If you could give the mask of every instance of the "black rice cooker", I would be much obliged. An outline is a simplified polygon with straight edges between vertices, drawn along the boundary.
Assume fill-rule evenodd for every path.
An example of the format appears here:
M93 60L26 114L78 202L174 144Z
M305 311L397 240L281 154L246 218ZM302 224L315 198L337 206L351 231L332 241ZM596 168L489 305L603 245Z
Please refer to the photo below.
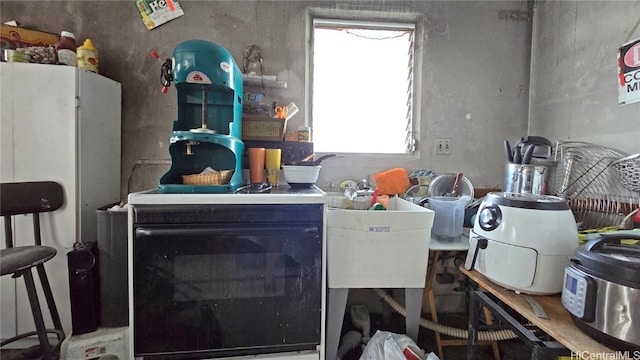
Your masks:
M623 240L627 239L640 240L640 235L619 234L607 235L603 234L578 248L565 271L561 300L563 305L571 314L577 327L594 339L616 350L637 350L640 346L640 242Z

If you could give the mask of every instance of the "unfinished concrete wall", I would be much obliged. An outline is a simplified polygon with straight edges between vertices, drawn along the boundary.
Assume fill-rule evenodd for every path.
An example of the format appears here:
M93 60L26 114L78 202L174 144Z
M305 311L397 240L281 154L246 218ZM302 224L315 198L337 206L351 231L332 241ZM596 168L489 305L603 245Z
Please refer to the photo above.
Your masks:
M527 12L528 3L524 1L432 1L198 1L180 0L185 15L150 31L145 28L134 1L17 1L3 0L0 4L1 21L16 20L25 26L55 33L65 30L74 32L80 41L90 37L100 52L100 73L122 83L122 197L129 192L156 187L159 177L168 169L167 165L135 165L139 159L169 159L168 139L176 112L175 87L165 95L160 93L159 67L148 51L155 48L163 58L170 56L175 45L181 41L196 38L211 41L226 47L239 63L248 44L258 44L262 49L265 71L287 82L289 88L282 90L266 89L267 94L282 103L295 102L305 114L305 34L308 8L323 8L338 14L343 10L374 11L383 13L408 12L423 14L425 33L423 40L422 75L420 156L412 159L346 157L325 162L319 182L322 186L347 178L358 178L393 167L403 167L410 171L416 169L431 169L439 173L461 171L477 186L501 186L503 175L502 139L514 139L527 133L531 17L504 17L505 11ZM433 139L437 137L452 138L452 155L433 155ZM290 125L294 130L302 123L304 116L297 115Z
M618 106L617 49L628 37L640 15L640 1L575 1L546 1L536 2L534 29L530 118L530 133L556 140L571 140L591 142L629 153L640 153L640 103ZM640 28L631 36L631 40L640 38Z

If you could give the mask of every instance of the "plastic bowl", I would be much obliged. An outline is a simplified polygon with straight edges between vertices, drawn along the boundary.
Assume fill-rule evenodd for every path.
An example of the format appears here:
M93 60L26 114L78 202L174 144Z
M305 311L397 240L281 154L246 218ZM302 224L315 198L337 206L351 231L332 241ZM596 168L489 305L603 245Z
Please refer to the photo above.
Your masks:
M320 170L322 166L315 166L293 165L283 165L284 176L286 181L290 186L295 187L307 187L315 184L318 178Z
M438 196L444 196L452 191L453 186L455 182L456 174L452 173L446 173L436 177L436 178L432 180L429 186L429 197ZM469 179L463 176L458 188L458 196L462 196L466 195L470 197L469 202L474 199L474 188L472 184Z

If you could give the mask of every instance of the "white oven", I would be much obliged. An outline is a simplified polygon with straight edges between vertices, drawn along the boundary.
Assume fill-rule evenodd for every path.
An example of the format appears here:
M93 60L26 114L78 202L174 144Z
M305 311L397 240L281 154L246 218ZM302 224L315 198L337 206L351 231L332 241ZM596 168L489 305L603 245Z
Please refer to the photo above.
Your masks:
M129 263L130 353L141 359L192 359L241 357L315 359L323 359L325 292L325 230L326 197L318 188L296 189L281 187L267 193L251 194L168 194L152 191L130 194L129 199Z

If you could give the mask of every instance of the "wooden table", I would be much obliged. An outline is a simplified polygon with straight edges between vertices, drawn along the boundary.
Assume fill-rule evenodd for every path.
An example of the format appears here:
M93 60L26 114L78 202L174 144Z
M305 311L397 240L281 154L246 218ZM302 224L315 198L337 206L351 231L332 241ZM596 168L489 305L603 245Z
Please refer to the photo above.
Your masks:
M432 235L429 245L429 252L433 254L428 269L422 301L422 309L424 313L428 301L432 322L439 323L435 301L435 297L433 291L433 286L441 253L449 251L467 251L469 247L469 228L464 228L462 236L458 240L450 242L441 242ZM450 346L467 346L467 339L442 339L441 335L438 331L434 331L438 355L441 360L444 360L443 347ZM481 342L481 344L491 345L495 360L500 360L499 348L496 342ZM486 315L486 321L491 322L488 312Z
M498 299L524 317L531 323L560 343L570 355L588 359L615 359L616 352L592 339L576 327L568 311L562 306L560 294L544 296L538 295L532 296L543 308L549 319L540 318L536 316L531 306L523 296L494 283L475 270L469 271L461 266L460 271L479 285L481 289L493 295ZM474 336L470 333L467 354L467 359L473 359L471 352L475 352L473 341ZM542 358L545 356L536 356L541 354L534 351L531 358ZM471 332L471 320L474 314L470 314L470 321L469 328ZM493 311L501 311L501 309L489 309ZM541 345L554 345L546 343ZM563 352L558 349L558 353Z

